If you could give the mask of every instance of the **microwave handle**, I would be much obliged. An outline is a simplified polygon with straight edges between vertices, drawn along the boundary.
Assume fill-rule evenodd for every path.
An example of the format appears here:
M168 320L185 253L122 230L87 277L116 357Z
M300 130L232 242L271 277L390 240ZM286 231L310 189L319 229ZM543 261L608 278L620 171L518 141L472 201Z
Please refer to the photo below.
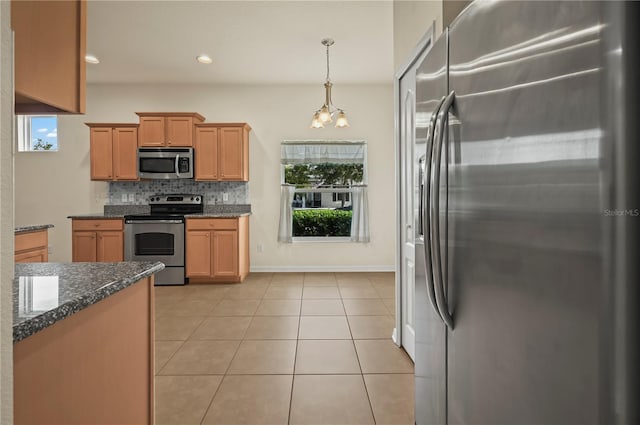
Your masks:
M180 155L176 153L175 162L175 173L178 178L180 178L179 165L179 159Z

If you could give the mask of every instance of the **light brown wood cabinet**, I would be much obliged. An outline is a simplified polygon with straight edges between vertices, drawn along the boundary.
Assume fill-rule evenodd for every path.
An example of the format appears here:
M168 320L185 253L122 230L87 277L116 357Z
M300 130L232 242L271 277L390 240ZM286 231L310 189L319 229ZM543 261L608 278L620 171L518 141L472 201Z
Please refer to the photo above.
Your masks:
M137 140L138 124L94 123L86 123L90 128L90 158L91 180L124 181L132 181L139 180L137 173Z
M150 276L142 279L128 287L57 322L13 345L13 424L154 424L154 277Z
M18 113L85 113L86 64L84 60L86 47L86 0L52 1L33 1L11 0L11 25L15 35L14 40L15 110Z
M72 261L77 262L116 262L123 261L124 257L124 224L122 219L73 219L72 224Z
M249 181L249 150L248 146L250 127L247 123L205 123L195 125L196 131L194 150L195 154L195 180L208 181Z
M48 262L48 230L44 229L31 232L19 233L15 235L15 254L14 259L16 263L21 262Z
M204 117L197 113L154 113L138 112L136 113L140 118L138 145L141 147L192 147L194 138L194 125L204 121Z
M248 216L233 218L188 218L186 224L186 273L192 282L196 283L200 281L227 282L242 282L249 271L249 223Z

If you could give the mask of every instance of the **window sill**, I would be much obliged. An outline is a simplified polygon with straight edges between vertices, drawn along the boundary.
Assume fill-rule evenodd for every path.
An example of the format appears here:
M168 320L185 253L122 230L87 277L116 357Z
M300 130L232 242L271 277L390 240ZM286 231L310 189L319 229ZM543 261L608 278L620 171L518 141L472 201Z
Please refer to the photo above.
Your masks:
M352 242L350 237L292 237L292 243L350 243Z

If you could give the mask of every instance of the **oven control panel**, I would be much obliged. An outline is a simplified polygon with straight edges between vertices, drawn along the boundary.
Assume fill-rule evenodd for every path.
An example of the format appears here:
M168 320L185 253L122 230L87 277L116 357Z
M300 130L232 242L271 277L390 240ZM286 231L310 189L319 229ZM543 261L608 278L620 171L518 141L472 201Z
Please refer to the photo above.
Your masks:
M149 198L149 205L157 204L161 204L188 205L198 205L203 203L203 196L198 194L170 194L166 195L154 195Z

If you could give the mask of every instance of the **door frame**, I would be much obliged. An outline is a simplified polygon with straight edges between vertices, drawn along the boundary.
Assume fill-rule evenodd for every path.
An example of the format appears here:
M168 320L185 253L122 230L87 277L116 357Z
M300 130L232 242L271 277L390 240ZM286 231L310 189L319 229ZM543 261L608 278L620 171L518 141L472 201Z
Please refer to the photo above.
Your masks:
M397 346L402 347L402 332L403 326L402 319L404 311L403 298L406 291L403 286L404 278L402 273L404 253L403 234L404 230L402 224L404 198L401 189L401 184L404 171L401 140L402 117L400 113L402 102L400 88L400 80L416 65L418 60L430 50L436 38L435 30L437 22L434 20L407 58L394 75L394 130L395 172L396 204L395 212L396 218L396 243L395 286L396 321L392 337Z

